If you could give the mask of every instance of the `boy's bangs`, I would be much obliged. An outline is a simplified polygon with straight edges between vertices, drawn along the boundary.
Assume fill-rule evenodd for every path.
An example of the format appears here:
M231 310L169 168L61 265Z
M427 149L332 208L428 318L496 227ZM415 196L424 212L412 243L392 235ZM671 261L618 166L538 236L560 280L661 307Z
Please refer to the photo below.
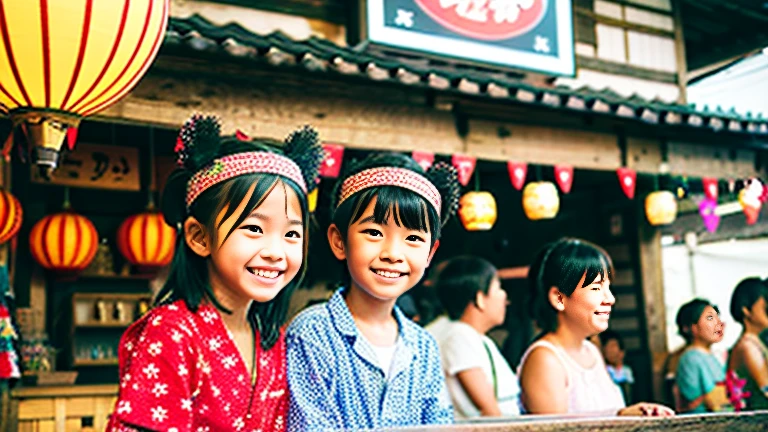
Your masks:
M399 187L386 186L372 188L362 194L354 215L351 221L352 223L360 219L371 200L376 199L373 216L375 223L384 225L391 215L395 224L410 230L416 230L428 233L432 231L429 222L427 203L424 198L413 192Z

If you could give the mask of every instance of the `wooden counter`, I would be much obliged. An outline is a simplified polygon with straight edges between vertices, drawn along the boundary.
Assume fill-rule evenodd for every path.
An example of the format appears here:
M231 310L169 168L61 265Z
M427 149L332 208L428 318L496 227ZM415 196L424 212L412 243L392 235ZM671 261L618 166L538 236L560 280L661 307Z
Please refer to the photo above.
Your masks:
M71 386L37 386L16 388L12 392L10 431L29 432L74 432L81 431L83 418L92 418L93 430L101 432L105 429L109 413L113 410L118 390L118 385L73 385Z

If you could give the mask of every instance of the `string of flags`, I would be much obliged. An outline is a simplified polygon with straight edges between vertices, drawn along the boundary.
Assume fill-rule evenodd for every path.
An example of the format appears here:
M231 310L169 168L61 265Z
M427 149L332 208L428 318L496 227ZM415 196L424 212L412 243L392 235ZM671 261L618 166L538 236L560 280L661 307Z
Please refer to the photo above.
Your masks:
M567 164L558 164L553 167L555 183L539 180L526 183L530 164L520 161L507 161L507 168L511 185L516 190L523 192L522 204L526 216L532 220L553 219L559 211L559 194L570 194L575 178L574 166ZM718 212L721 190L737 197L746 219L747 224L751 225L757 222L762 205L768 200L768 186L758 178L721 180L713 177L700 178L703 196L698 205L700 215L706 230L715 233L722 217ZM645 197L645 215L651 225L664 225L672 223L677 218L677 201L686 198L690 191L691 181L686 177L678 177L673 192L668 190L657 190ZM459 218L468 231L481 231L491 229L497 217L495 199L491 193L474 190L466 193L460 200ZM320 169L320 178L336 178L340 175L344 154L344 145L324 143L325 158ZM465 187L469 186L476 169L477 161L475 157L464 154L452 154L451 164L457 169L459 183ZM616 170L617 181L624 195L631 200L635 198L637 186L638 172L624 165ZM435 153L422 150L414 150L410 155L426 172L435 161ZM308 196L311 213L316 210L318 187ZM479 190L479 181L474 188Z

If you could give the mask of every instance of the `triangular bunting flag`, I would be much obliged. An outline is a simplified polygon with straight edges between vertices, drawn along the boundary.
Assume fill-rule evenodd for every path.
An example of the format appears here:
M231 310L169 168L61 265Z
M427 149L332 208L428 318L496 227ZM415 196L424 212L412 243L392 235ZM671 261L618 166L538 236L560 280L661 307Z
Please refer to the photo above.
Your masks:
M323 162L320 167L320 175L323 177L332 178L336 178L339 176L344 154L344 146L337 144L323 144L323 147L325 155Z
M564 194L568 194L570 192L573 182L573 176L574 170L573 166L561 164L554 167L556 181L561 190Z
M454 154L452 157L452 165L457 169L458 173L458 178L459 182L462 186L466 186L469 182L474 171L476 163L476 158L468 155L458 154Z
M527 176L527 163L521 162L512 161L508 161L507 164L510 180L513 186L517 190L522 190Z
M412 158L421 166L424 171L427 171L431 167L433 163L435 158L434 153L426 151L414 150L412 153Z
M629 199L633 199L635 195L636 187L636 179L637 175L635 170L629 168L623 167L616 170L619 182L623 192Z

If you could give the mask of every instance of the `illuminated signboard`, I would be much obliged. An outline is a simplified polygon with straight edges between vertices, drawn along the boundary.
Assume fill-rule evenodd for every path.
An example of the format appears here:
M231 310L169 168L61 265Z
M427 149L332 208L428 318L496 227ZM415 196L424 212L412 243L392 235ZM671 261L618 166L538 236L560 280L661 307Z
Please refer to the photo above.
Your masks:
M379 45L400 50L419 51L429 55L447 57L461 61L530 70L557 75L574 75L573 30L571 0L369 0L364 2L363 9L364 39L374 46Z

